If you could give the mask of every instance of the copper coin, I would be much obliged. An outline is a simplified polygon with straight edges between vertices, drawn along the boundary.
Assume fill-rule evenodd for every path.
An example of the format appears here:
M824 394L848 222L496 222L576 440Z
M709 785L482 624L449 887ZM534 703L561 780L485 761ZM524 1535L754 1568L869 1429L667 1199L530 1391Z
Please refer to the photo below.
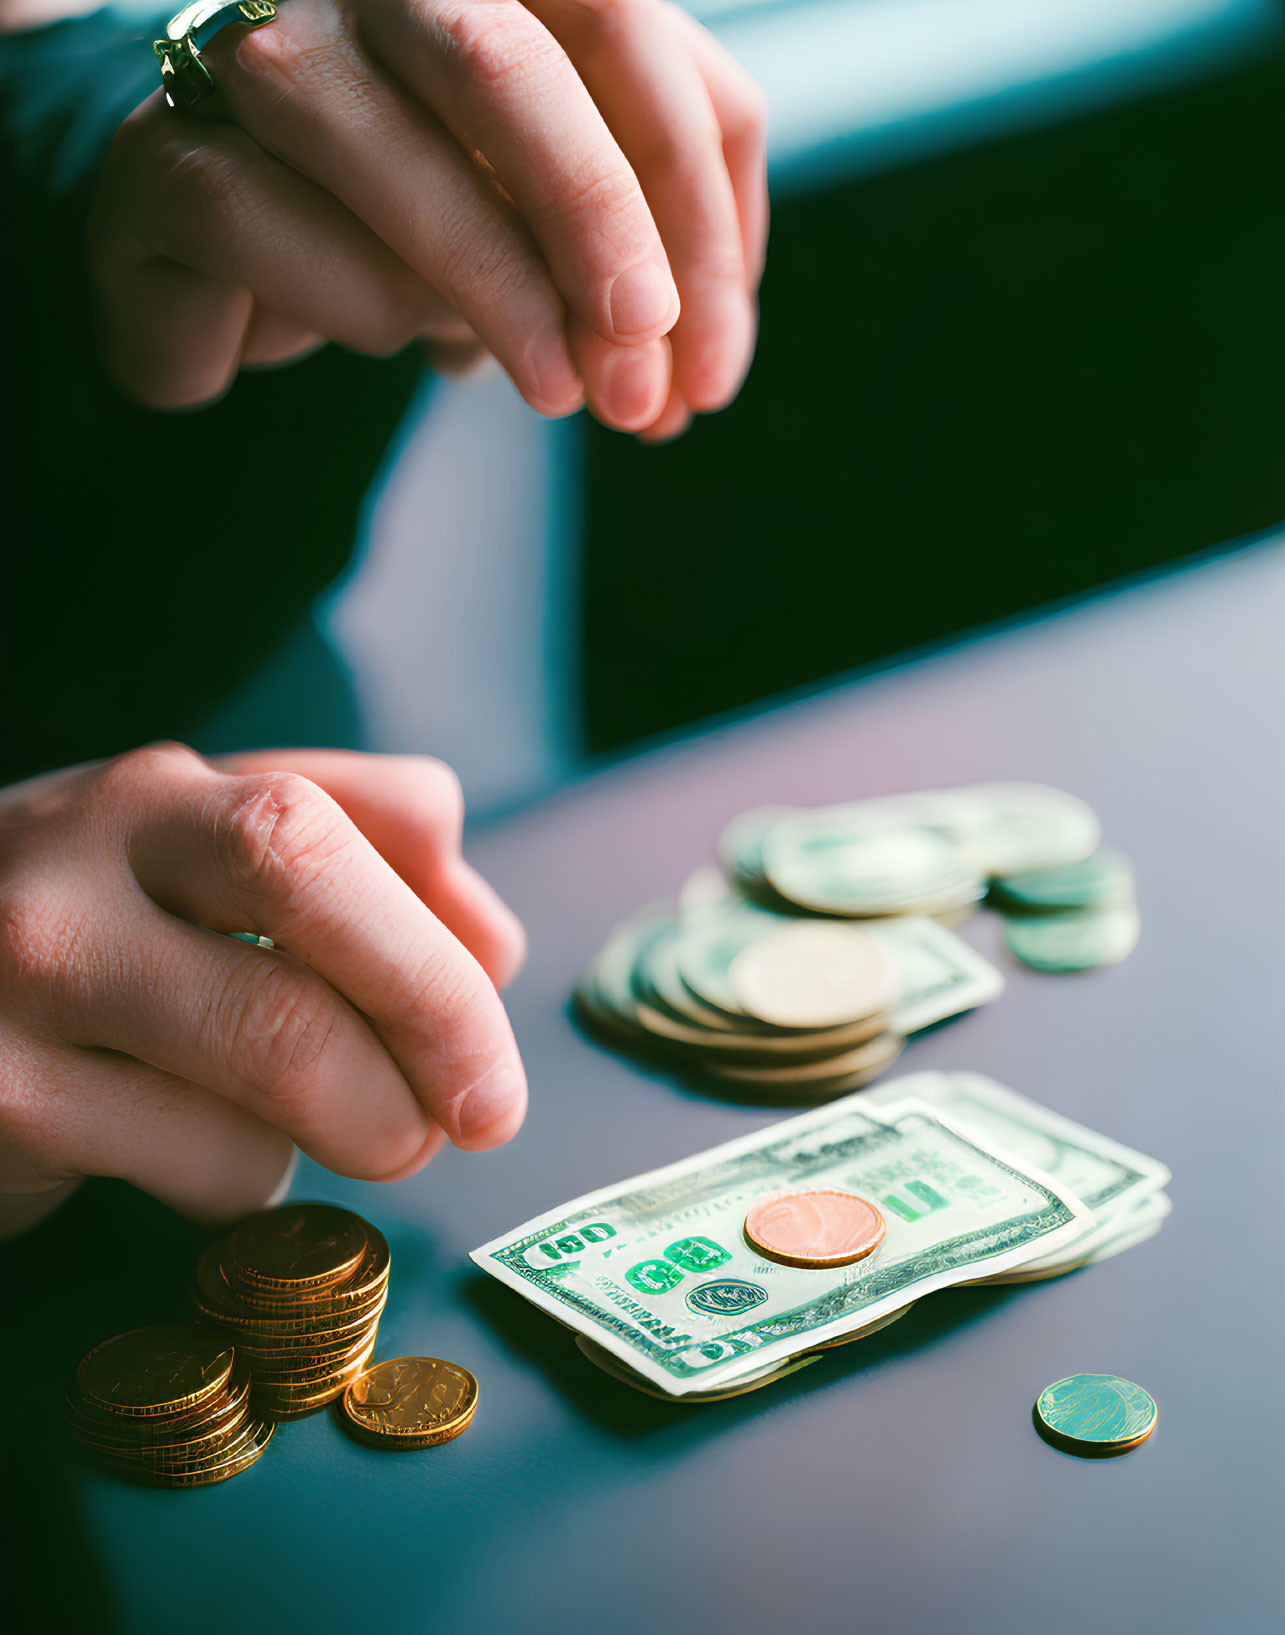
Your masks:
M848 1264L866 1257L881 1243L886 1231L886 1220L873 1204L855 1194L836 1189L815 1189L775 1195L753 1205L747 1214L744 1229L747 1240L774 1261L793 1266L824 1268Z
M476 1409L478 1385L472 1373L449 1362L434 1358L409 1357L386 1360L366 1371L346 1389L341 1406L349 1428L364 1439L386 1446L422 1447L453 1439L468 1426Z
M291 1204L252 1215L235 1227L226 1240L228 1257L242 1279L256 1287L288 1295L337 1284L356 1270L367 1247L368 1235L363 1221L350 1211L333 1205L313 1203Z
M77 1369L76 1384L85 1397L98 1407L127 1418L179 1415L220 1394L227 1383L233 1368L233 1347L224 1339L194 1324L139 1328L101 1343L87 1354Z

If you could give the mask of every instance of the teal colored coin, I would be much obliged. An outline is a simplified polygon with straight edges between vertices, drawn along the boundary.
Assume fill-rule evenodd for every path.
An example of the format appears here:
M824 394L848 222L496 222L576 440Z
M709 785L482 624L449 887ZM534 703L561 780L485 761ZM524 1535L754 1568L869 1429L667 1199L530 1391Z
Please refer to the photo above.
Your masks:
M1133 888L1133 869L1127 858L1118 852L1105 848L1082 861L995 878L991 883L990 892L997 905L1005 909L1038 911L1119 905L1131 899Z
M1086 1453L1121 1452L1148 1437L1157 1421L1157 1407L1152 1397L1137 1384L1118 1376L1082 1373L1069 1376L1047 1387L1039 1396L1035 1409L1038 1425L1054 1442L1070 1451Z
M1124 959L1136 945L1140 931L1140 922L1136 906L1131 903L1119 907L1053 911L1043 914L1005 917L1005 934L1009 948L1018 959L1034 969L1052 972L1071 972L1115 964Z

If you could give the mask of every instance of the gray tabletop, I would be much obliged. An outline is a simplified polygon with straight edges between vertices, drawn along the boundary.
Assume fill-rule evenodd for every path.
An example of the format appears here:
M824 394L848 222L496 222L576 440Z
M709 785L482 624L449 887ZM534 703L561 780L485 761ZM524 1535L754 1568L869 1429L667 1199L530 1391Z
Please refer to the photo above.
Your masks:
M517 1632L600 1627L625 1632L934 1631L1256 1631L1279 1627L1282 1304L1281 1188L1282 768L1279 701L1285 674L1285 549L1267 543L642 756L474 837L471 854L527 921L532 957L510 1000L533 1091L527 1126L509 1148L484 1157L447 1153L416 1178L388 1189L339 1181L305 1164L295 1192L348 1202L385 1228L395 1257L380 1352L440 1354L477 1373L481 1405L469 1433L445 1448L395 1456L349 1444L327 1414L284 1427L254 1470L221 1487L179 1494L135 1490L76 1467L73 1499L86 1559L130 1635L242 1631ZM569 1333L472 1268L467 1250L562 1200L748 1131L781 1113L718 1102L605 1050L578 1032L565 1007L573 980L612 924L707 861L726 818L760 801L815 802L1001 777L1044 780L1086 797L1138 868L1144 937L1123 967L1071 978L1039 976L1004 959L993 916L979 915L963 934L1003 965L1009 986L998 1002L913 1042L898 1069L975 1068L1169 1163L1175 1210L1159 1237L1108 1263L1043 1285L936 1295L894 1327L767 1390L713 1406L674 1407L628 1392L580 1358ZM1076 1370L1118 1372L1146 1386L1160 1406L1157 1434L1125 1459L1083 1462L1047 1447L1032 1430L1030 1407L1043 1385Z

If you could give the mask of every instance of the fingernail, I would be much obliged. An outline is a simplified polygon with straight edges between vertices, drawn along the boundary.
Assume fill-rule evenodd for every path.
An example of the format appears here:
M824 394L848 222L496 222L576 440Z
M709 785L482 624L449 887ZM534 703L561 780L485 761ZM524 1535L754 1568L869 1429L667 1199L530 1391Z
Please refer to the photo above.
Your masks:
M526 394L540 412L555 416L572 412L583 402L583 390L570 356L565 330L560 324L534 334L527 342L522 355L532 383Z
M496 1145L506 1140L516 1131L525 1108L526 1094L524 1081L507 1066L492 1071L470 1089L457 1106L456 1119L458 1130L457 1145L468 1147Z
M661 343L650 343L635 349L609 349L601 364L593 396L595 411L612 425L621 430L636 430L652 423L660 411L668 385L662 357L657 354Z
M609 302L613 329L618 336L627 337L672 327L678 316L679 302L672 278L667 268L649 260L639 263L618 275L611 286Z

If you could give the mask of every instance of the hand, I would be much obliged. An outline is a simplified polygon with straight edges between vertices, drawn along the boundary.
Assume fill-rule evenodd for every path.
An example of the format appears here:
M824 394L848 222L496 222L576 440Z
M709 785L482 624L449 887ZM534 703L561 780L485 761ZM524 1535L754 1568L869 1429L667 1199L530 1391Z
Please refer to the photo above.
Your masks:
M280 1184L296 1145L339 1174L388 1181L416 1172L446 1140L473 1151L506 1142L521 1124L527 1096L523 1071L497 988L518 970L525 948L519 922L461 857L462 804L455 775L435 760L310 751L244 755L212 764L178 745L151 747L0 791L0 1233L40 1217L86 1174L121 1176L194 1218L219 1223L261 1206ZM252 930L279 943L272 951L215 933Z
M100 178L90 235L91 268L103 301L106 357L125 388L155 408L198 404L222 393L241 364L287 360L332 339L364 353L390 353L421 336L461 362L479 345L497 357L529 404L546 415L566 415L585 401L606 425L666 438L734 397L751 359L766 231L765 108L761 91L681 8L657 0L285 0L274 22L253 30L229 25L203 51L221 95L222 119L176 117L156 92L120 128Z

